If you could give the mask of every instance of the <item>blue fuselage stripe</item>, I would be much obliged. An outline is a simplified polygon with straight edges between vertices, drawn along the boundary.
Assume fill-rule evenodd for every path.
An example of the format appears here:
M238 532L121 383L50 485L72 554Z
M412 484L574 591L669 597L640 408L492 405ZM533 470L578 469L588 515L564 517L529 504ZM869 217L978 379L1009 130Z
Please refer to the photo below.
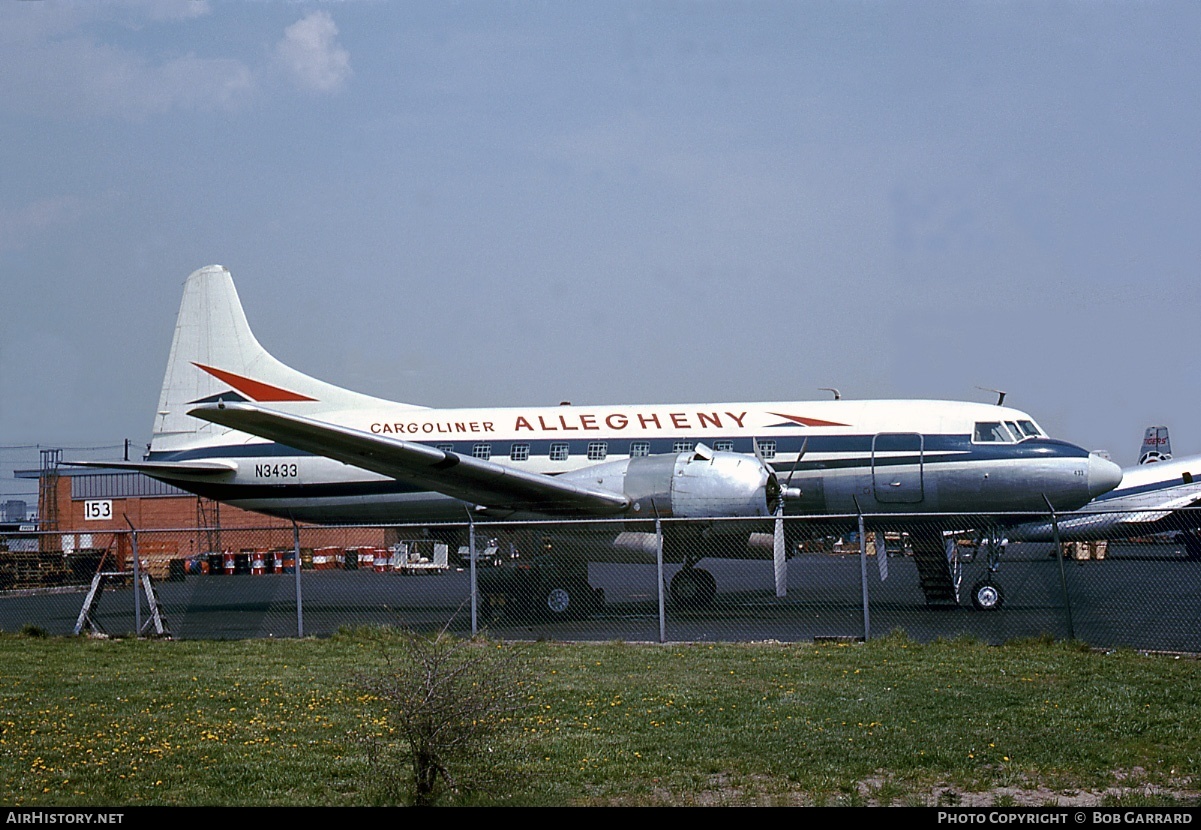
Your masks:
M1046 458L1085 458L1088 452L1072 444L1054 439L1031 439L1015 444L993 443L973 443L969 435L924 435L923 440L923 463ZM694 439L648 439L640 441L595 439L591 440L570 440L418 442L427 446L445 448L460 455L471 456L477 445L488 444L492 460L502 463L509 460L514 444L528 447L529 458L548 457L552 446L566 444L568 459L586 460L590 444L606 443L607 457L629 456L632 443L649 444L646 451L653 455L673 453L678 442L703 443ZM847 435L843 436L795 436L760 439L760 447L768 440L775 443L775 455L793 456L804 447L806 455L836 455L859 456L843 459L801 460L798 469L820 469L835 466L866 466L865 457L872 453L874 435ZM146 459L150 461L183 461L219 458L253 458L306 457L314 454L271 442L152 453ZM732 441L732 451L748 454L754 453L753 438L722 439L703 441L709 447L723 440ZM903 464L916 462L917 453L880 458L877 463Z

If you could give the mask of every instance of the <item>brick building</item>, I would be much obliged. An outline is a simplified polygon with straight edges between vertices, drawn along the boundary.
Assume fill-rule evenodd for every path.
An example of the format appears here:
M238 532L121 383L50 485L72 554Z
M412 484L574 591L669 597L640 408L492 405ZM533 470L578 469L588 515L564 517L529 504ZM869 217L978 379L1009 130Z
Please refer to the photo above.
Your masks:
M71 571L98 567L129 569L132 559L132 530L137 530L140 560L153 574L166 575L171 567L207 569L221 554L236 554L239 568L248 567L257 554L294 549L294 528L290 521L244 510L202 498L135 472L66 468L50 465L40 470L18 471L16 477L39 480L37 534L28 534L21 540L9 539L6 552L11 561L38 554L33 571ZM319 566L329 559L343 563L347 550L382 550L395 541L395 531L380 527L318 527L301 524L303 566L312 567L315 553ZM8 582L29 581L10 575Z

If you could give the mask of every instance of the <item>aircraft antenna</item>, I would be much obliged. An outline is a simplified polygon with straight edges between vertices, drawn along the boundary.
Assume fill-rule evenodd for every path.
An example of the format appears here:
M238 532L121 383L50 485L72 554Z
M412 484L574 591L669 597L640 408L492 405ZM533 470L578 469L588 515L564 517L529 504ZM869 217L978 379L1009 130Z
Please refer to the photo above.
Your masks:
M819 390L822 391L828 391L832 392L834 400L841 400L841 392L837 388L827 387L820 387Z
M998 406L1003 405L1003 402L1007 393L1005 391L984 387L977 386L976 388L982 390L996 393L998 397L996 404Z

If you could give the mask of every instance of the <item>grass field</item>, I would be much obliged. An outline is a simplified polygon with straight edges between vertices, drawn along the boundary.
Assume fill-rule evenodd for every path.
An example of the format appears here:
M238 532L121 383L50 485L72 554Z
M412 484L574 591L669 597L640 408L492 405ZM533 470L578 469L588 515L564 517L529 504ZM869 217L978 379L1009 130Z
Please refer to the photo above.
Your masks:
M484 789L442 793L441 803L497 805L698 805L702 804L907 805L1200 805L1198 762L1201 757L1201 664L1189 657L1091 652L1075 644L1033 641L997 647L964 640L920 645L898 634L865 644L492 644L516 651L525 666L528 708L509 722L511 742L473 755L466 779L492 780ZM380 759L369 754L364 734L392 741L386 706L362 692L355 678L380 668L400 639L375 630L343 633L329 639L171 642L0 636L0 798L6 806L272 805L368 805L403 802L407 756Z

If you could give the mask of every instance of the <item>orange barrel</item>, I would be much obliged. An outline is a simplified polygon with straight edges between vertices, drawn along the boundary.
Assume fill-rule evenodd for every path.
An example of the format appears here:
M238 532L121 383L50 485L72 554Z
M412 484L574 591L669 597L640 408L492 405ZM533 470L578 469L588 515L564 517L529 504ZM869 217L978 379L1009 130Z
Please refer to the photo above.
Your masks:
M254 575L266 574L266 553L262 551L255 551L251 554L250 563L250 572Z
M236 565L236 555L231 551L226 551L222 553L223 570L224 574L231 575L235 573Z
M291 574L296 572L296 556L294 551L288 551L283 554L283 572L286 573Z
M385 550L378 549L374 549L373 556L374 570L378 573L383 573L388 570L390 563L390 558Z
M284 553L280 550L276 550L272 552L272 572L276 574L281 574L284 570Z

